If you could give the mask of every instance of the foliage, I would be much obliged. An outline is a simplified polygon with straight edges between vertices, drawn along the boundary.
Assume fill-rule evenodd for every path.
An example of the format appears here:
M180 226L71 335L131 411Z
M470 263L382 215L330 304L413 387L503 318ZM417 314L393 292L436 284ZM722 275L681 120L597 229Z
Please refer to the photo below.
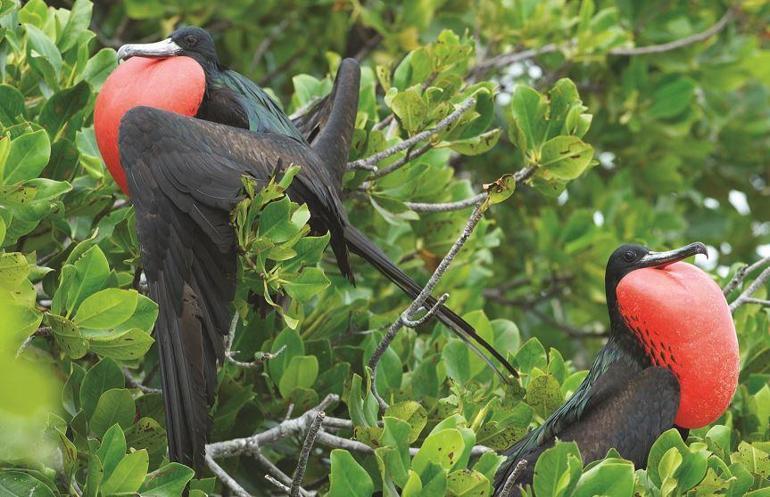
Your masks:
M179 22L198 23L214 33L223 62L272 88L290 113L302 110L329 91L341 55L364 59L359 110L350 160L364 159L434 126L472 98L470 110L422 144L378 162L382 177L360 168L345 175L346 208L353 223L371 236L407 272L424 282L461 231L470 211L423 212L414 205L463 201L492 183L493 205L438 286L457 310L523 373L514 386L503 385L478 357L434 322L400 332L377 366L376 388L391 405L381 413L366 365L384 332L409 302L374 270L355 260L357 286L350 286L324 252L329 236L309 236L308 209L283 195L296 171L290 167L263 189L244 181L245 197L232 214L241 253L232 358L221 367L211 441L222 441L266 431L287 416L299 416L331 393L343 398L326 413L353 421L333 434L368 445L369 451L324 447L311 456L304 481L328 496L487 496L501 456L471 452L475 445L505 450L568 398L584 377L607 323L603 274L606 257L620 242L641 241L652 247L668 247L699 239L711 246L708 267L721 283L770 240L767 158L770 115L767 33L770 6L760 0L731 5L735 15L719 34L677 49L629 56L622 51L684 38L714 25L726 10L722 2L653 2L471 0L292 2L242 0L220 3L195 0L100 2L0 2L0 377L0 487L15 495L179 495L189 481L193 497L222 493L222 482L167 460L157 358L151 334L158 307L145 296L132 210L106 171L95 143L92 114L95 95L116 64L115 49L123 42L161 39ZM735 312L742 362L739 390L724 417L682 439L676 430L664 433L654 445L646 469L637 469L614 453L584 466L575 444L559 443L539 459L530 496L628 495L764 495L770 483L770 340L767 308L750 303ZM244 454L219 461L251 494L268 495L263 466ZM302 437L287 436L260 451L289 476L296 464ZM496 57L526 50L540 52L511 63ZM534 174L515 186L510 175L528 167Z

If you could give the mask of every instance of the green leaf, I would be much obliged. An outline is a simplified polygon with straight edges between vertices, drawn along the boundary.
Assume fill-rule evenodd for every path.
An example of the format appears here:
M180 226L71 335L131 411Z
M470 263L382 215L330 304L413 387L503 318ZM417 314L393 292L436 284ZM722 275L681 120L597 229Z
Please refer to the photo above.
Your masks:
M295 388L310 388L314 384L318 374L318 362L316 356L294 356L288 364L279 382L279 391L282 397L287 398Z
M482 154L492 149L497 143L502 131L501 129L494 129L473 137L472 137L445 143L440 145L440 147L448 147L459 154L471 156Z
M5 84L0 84L0 124L6 127L9 127L16 123L16 117L24 115L25 111L24 98L23 94L15 87ZM0 173L3 169L4 159L4 154L0 153ZM0 178L4 175L0 174Z
M457 497L487 497L491 491L491 486L489 481L482 473L467 469L461 469L450 473L447 477L449 495Z
M72 6L68 20L63 29L60 37L58 41L58 45L62 53L66 52L76 44L81 34L88 29L91 18L91 14L93 6L90 0L76 0Z
M4 253L0 254L0 287L15 291L27 278L31 270L30 264L22 253L16 252L12 253Z
M104 286L109 276L109 264L102 250L95 244L74 261L75 273L75 277L71 287L68 292L66 309L69 315L85 298L99 290Z
M510 117L513 125L509 132L509 136L512 142L524 152L528 153L539 149L544 139L545 125L545 119L547 104L543 96L531 88L525 85L518 85L513 92L509 109Z
M353 457L347 450L339 449L335 449L331 451L330 459L331 461L331 469L329 477L330 483L329 491L326 497L368 497L372 495L374 491L374 484L368 473Z
M528 384L525 399L528 404L533 407L536 413L545 418L552 412L562 404L563 400L559 382L551 374L544 374L539 376L532 378Z
M112 48L103 48L92 57L88 61L82 74L82 78L91 85L94 90L99 90L106 79L109 75L117 66L117 56L115 52Z
M557 442L555 446L544 451L538 459L535 465L535 475L533 481L533 487L538 497L562 497L570 495L575 488L581 475L582 461L576 442Z
M7 470L0 470L0 493L5 497L54 497L54 494L46 484L29 474L21 471Z
M667 82L656 89L652 96L653 102L647 113L650 118L657 119L667 119L677 116L690 106L694 95L696 86L694 81L689 78L681 77Z
M547 358L545 349L540 341L535 336L526 341L519 350L515 356L521 372L529 374L534 368L545 369L547 365Z
M34 132L24 134L15 139L11 142L9 154L5 165L3 169L3 183L8 185L34 178L39 175L48 162L51 150L50 146L50 142L46 133L42 129Z
M406 483L403 488L401 495L403 497L418 497L422 495L422 483L419 477L416 472L410 469L408 473L408 479Z
M583 173L590 163L593 156L593 148L575 136L558 136L546 142L543 146L541 152L541 160L540 165L546 172L548 176L553 177L559 180L571 180L577 178Z
M410 427L408 442L411 443L417 440L417 439L427 423L427 412L424 407L415 401L404 401L390 405L387 408L384 415L400 419L408 423Z
M269 360L268 367L271 379L277 384L281 379L285 370L291 359L297 356L303 355L305 351L303 342L297 331L289 328L284 328L272 343L271 352L275 356Z
M402 487L406 482L408 477L408 470L410 466L409 447L410 440L409 437L411 428L408 422L387 415L383 417L383 427L382 434L380 438L381 447L375 450L384 464L388 475L392 477L394 482Z
M49 83L53 83L54 81L59 79L63 63L59 50L51 39L42 31L32 24L23 24L28 37L28 50L32 59L41 60L45 61L46 67L50 67L52 71L50 75L44 74ZM50 80L51 75L56 80Z
M97 437L101 437L110 427L116 423L125 429L132 424L136 412L134 400L129 391L125 389L115 388L106 391L100 396L89 423L90 431L94 433Z
M419 86L413 86L408 89L400 92L393 88L388 93L385 97L385 102L393 111L409 134L411 135L420 130L428 114L428 105L420 93Z
M102 493L106 495L121 493L129 493L136 492L140 487L146 476L149 464L149 458L146 450L141 450L127 455L122 459L109 478L105 480L102 486Z
M605 459L585 472L579 479L572 497L591 497L599 495L610 497L632 497L634 489L634 468L631 462L618 459Z
M73 321L80 326L85 328L100 329L113 328L124 322L134 314L138 300L138 293L134 290L126 290L114 288L108 288L95 293L86 298L80 305L74 317Z
M450 428L433 433L427 437L413 459L412 463L412 467L420 476L422 480L426 480L423 476L427 469L430 463L435 463L447 470L453 467L465 449L465 443L463 437L458 429Z
M45 104L38 118L38 121L47 131L53 142L61 130L70 120L76 114L83 111L87 104L91 96L91 90L88 84L83 81L72 87L61 91L53 95Z
M163 466L157 470L147 475L147 476L139 490L140 494L144 497L175 497L183 494L183 491L188 482L192 479L195 473L191 468L175 462L171 462Z
M134 328L114 339L109 341L92 341L90 344L90 349L101 356L108 357L118 360L132 360L141 358L149 349L154 342L150 334L138 328Z
M109 478L119 463L126 454L127 445L123 430L118 424L114 424L104 433L101 443L96 453L101 463L102 479Z
M100 361L89 369L80 385L79 393L80 405L89 419L92 415L101 395L108 390L116 388L123 388L125 385L125 378L119 366L112 359L106 358Z
M314 267L308 267L303 270L296 279L283 282L283 287L290 297L301 302L305 302L317 295L329 286L330 282L321 269Z

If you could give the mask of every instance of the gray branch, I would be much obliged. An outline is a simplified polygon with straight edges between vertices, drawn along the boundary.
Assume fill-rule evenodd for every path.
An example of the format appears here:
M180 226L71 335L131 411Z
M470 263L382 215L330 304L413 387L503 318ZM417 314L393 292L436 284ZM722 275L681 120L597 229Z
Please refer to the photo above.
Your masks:
M504 485L499 495L502 497L512 497L514 494L514 488L516 484L518 477L523 470L527 463L527 459L520 459L517 463L513 470L509 476L506 480Z
M740 306L746 303L748 299L770 280L770 267L766 267L760 274L729 306L731 312L733 312Z
M374 154L366 158L347 163L347 170L360 169L369 170L373 172L377 172L377 163L398 153L409 149L420 142L428 139L439 132L447 128L462 117L476 102L475 98L470 97L458 105L455 110L439 122L431 129L425 130L382 151Z
M732 10L728 9L722 17L713 25L704 31L679 39L665 43L646 46L626 48L616 48L609 51L610 55L628 56L632 56L661 53L678 49L690 45L707 40L722 31L734 15Z
M325 416L324 411L317 411L316 415L311 423L306 435L300 454L300 457L293 476L290 491L290 497L300 497L301 486L307 466L309 457Z
M385 335L375 350L368 363L372 376L372 392L382 409L387 408L388 404L378 393L376 387L376 372L378 363L401 328L405 325L404 318L411 320L416 312L422 307L443 276L458 253L467 241L475 227L481 219L486 208L486 194L483 199L477 203L462 232L449 250L419 294L408 307L388 329Z
M222 483L232 490L233 493L239 497L251 497L251 495L233 478L222 468L217 464L211 456L208 453L205 457L205 461L210 470L219 478Z

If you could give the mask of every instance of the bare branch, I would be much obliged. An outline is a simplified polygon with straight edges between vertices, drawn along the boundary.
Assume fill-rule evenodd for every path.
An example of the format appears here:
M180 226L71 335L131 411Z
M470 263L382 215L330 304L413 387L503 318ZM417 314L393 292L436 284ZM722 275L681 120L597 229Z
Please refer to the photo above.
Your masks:
M449 293L443 293L437 301L423 316L416 320L410 319L410 316L407 316L405 311L401 316L401 320L404 326L411 328L415 328L420 326L427 322L431 318L432 318L441 306L445 304L445 303L449 297Z
M674 50L706 40L722 31L732 18L734 14L732 9L728 9L722 17L713 25L707 29L699 33L669 42L665 43L646 46L626 48L617 48L609 50L609 54L621 56L632 56L661 53Z
M770 307L770 300L754 298L753 297L749 297L744 300L745 305L746 304L752 304L761 305L763 306Z
M408 150L403 158L385 167L373 172L372 177L377 178L387 175L399 169L412 160L422 155L432 148L431 143L427 143L422 146L414 150Z
M131 372L129 368L123 366L122 370L125 378L127 382L130 387L138 389L144 393L162 393L162 390L144 385L143 380L137 377Z
M442 203L420 203L406 202L403 204L415 212L446 212L464 209L473 206L487 199L487 192L483 192L464 200L454 202ZM531 177L537 169L537 165L531 165L521 169L514 174L514 179L517 186Z
M759 268L770 264L770 257L765 257L751 265L744 265L739 267L732 279L727 283L723 289L723 294L727 296L740 286L747 277Z
M235 365L243 368L252 369L256 368L262 365L265 361L270 360L278 356L285 350L285 346L280 347L277 351L273 353L260 351L256 353L253 361L247 362L236 359L235 355L239 352L231 350L234 338L235 328L236 330L239 318L239 314L236 312L232 318L230 327L227 335L225 338L225 357L227 361Z
M479 193L479 194L464 200L454 202L440 203L426 203L404 202L404 205L416 212L446 212L465 209L473 206L486 199L487 193Z
M758 277L740 294L738 298L728 305L732 313L741 305L747 302L747 299L751 297L757 291L770 279L770 266L762 271Z
M291 490L288 486L281 482L271 475L269 474L265 474L264 476L267 481L268 481L284 492L288 494L292 491Z
M516 484L518 477L523 470L527 463L527 459L521 459L516 465L511 473L507 479L502 489L499 493L500 497L512 497L514 494L514 488Z
M388 404L378 393L376 387L376 372L378 363L400 329L405 325L404 316L410 321L414 315L424 304L460 250L467 241L475 227L481 219L486 208L486 194L483 199L477 203L462 232L440 263L422 290L409 306L389 328L382 340L378 345L370 359L368 365L372 373L372 392L382 409L387 408Z
M293 476L290 492L290 497L299 497L302 482L307 466L309 456L318 434L325 416L324 411L318 411L309 428L302 447L299 460Z
M479 76L490 69L502 67L533 58L539 55L556 52L560 49L556 44L550 43L537 48L523 50L516 52L512 52L501 54L479 62L474 69L474 75Z
M432 128L418 133L413 136L394 145L383 151L374 154L366 158L347 163L347 170L360 169L364 169L377 172L377 163L400 152L407 150L420 142L428 139L437 133L447 128L462 117L476 102L475 98L470 97L458 105L455 110L446 117L440 121Z
M251 497L251 495L233 478L222 468L217 464L211 456L208 453L205 457L206 464L209 468L220 480L225 485L231 489L233 493L239 497Z
M259 451L258 451L253 454L256 461L265 468L266 468L272 478L285 486L286 490L283 490L288 494L290 491L290 486L292 482L292 479L282 471ZM301 494L305 497L310 497L317 494L316 492L312 492L302 489L301 490ZM265 475L267 480L267 475Z
M306 412L300 417L286 420L263 432L248 437L232 439L227 441L211 443L206 446L207 454L214 458L223 457L231 457L246 454L253 454L258 450L259 446L269 444L292 435L303 432L308 428L318 412L326 410L330 405L339 401L339 396L330 393L318 406Z

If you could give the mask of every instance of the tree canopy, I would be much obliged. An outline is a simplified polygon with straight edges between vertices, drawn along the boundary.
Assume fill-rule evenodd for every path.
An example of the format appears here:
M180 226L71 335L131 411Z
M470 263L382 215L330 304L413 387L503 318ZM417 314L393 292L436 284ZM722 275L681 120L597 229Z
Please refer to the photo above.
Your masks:
M269 495L289 491L337 497L487 496L503 450L540 423L576 390L608 332L603 270L610 252L629 241L662 250L698 240L708 245L709 258L697 261L725 290L735 321L741 353L740 386L721 419L682 438L675 429L662 434L643 470L613 452L584 468L576 444L559 443L540 458L530 496L582 496L769 495L770 479L770 302L766 300L770 275L770 3L765 1L441 0L398 1L364 0L232 0L21 1L0 0L0 378L0 494L16 496L107 495L179 496L189 482L190 495ZM232 216L241 253L233 332L219 374L207 473L199 474L167 459L158 363L152 332L158 306L145 295L133 211L104 166L94 136L93 107L100 87L117 65L116 49L124 43L161 40L181 24L199 25L213 34L222 62L267 88L288 114L299 114L329 92L341 57L354 57L362 63L360 103L344 186L349 218L419 282L427 285L520 370L520 378L507 386L474 353L373 269L354 259L356 287L341 275L326 250L328 236L309 236L309 209L284 196L292 172L261 189L244 182L245 196Z

